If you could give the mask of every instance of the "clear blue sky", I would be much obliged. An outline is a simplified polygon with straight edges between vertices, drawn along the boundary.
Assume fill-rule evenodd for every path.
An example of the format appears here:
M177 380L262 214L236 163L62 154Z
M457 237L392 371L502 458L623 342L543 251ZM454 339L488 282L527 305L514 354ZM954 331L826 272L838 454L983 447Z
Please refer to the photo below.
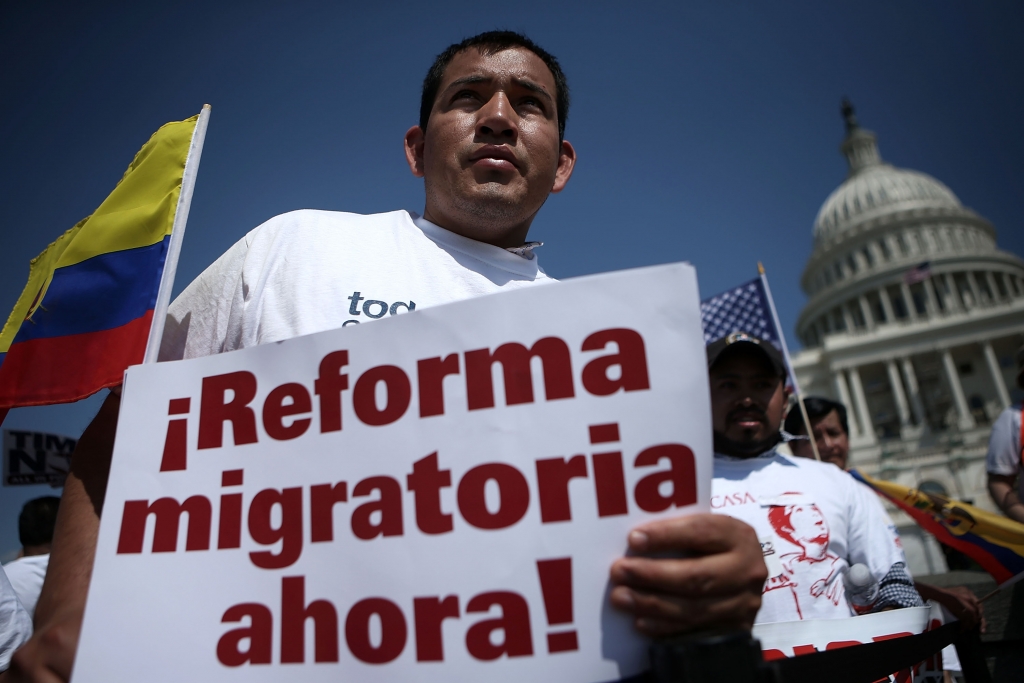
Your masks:
M562 60L574 96L566 134L578 150L579 164L567 190L549 201L535 222L530 237L547 242L539 254L544 268L557 278L681 260L696 264L704 297L753 277L757 260L765 262L790 344L796 345L793 327L805 299L797 283L811 248L811 226L822 201L845 178L839 100L845 94L854 101L862 125L877 132L883 157L896 165L924 171L943 181L969 206L995 223L1001 247L1023 255L1024 139L1024 7L1019 3L884 2L826 3L560 3L546 2L274 3L5 3L0 12L0 94L4 103L0 124L0 311L10 311L26 280L29 259L102 202L146 138L164 122L189 117L208 101L214 109L174 291L179 291L242 234L277 213L304 207L371 213L402 208L422 211L422 183L409 174L402 155L402 134L417 120L420 82L435 53L466 36L497 27L524 31ZM99 405L95 398L72 406L13 410L5 426L79 435ZM51 492L48 487L0 488L0 557L16 545L15 519L22 500Z

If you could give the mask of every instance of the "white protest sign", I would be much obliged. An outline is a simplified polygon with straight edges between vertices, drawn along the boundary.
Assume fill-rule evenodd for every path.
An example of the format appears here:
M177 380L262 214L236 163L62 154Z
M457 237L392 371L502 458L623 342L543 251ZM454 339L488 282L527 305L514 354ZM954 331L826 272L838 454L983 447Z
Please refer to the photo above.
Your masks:
M931 608L926 606L893 610L836 620L808 620L755 625L752 636L760 641L764 657L768 661L892 639L922 633L929 625Z
M134 367L128 371L74 680L220 681L451 680L598 682L634 674L646 667L646 643L608 602L608 566L625 551L627 531L642 521L708 510L712 464L711 419L695 270L684 263L578 279L488 296L351 327L201 359Z

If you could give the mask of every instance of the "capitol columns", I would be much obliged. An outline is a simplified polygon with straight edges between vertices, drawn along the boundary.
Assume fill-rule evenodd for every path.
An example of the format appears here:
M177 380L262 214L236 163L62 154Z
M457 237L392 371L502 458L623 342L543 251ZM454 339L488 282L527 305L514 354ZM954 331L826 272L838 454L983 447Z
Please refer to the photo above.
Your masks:
M850 429L850 436L853 438L859 438L863 433L850 396L850 392L847 383L844 369L834 369L832 373L835 390L839 400L843 405L847 407L849 416L848 425Z
M889 381L895 400L901 428L901 436L905 436L908 429L912 427L909 407L906 395L903 388L898 369L894 360L890 359L885 362Z
M871 310L869 303L865 295L861 294L858 298L859 305L868 330L872 330L876 327L876 322Z
M891 324L896 322L896 318L891 300L888 292L887 287L883 286L878 289L878 293L883 309L887 323Z
M938 299L933 282L931 277L926 277L923 283L928 302L928 307L932 316L937 316L942 312L942 308L938 305Z
M974 300L973 308L979 308L982 304L982 299L980 295L980 292L975 275L974 271L967 271L965 275L971 294Z
M962 387L956 367L949 348L940 351L943 366L948 384L953 395L954 401L958 416L958 427L964 431L972 429L976 426L973 417L970 412Z
M927 429L927 420L913 363L909 357L903 357L900 362L905 382L916 422L923 429Z
M983 341L982 347L986 362L1003 409L1007 408L1011 405L1009 394L993 348L990 341Z
M954 311L965 311L966 307L956 286L955 280L950 273L943 273L942 277L945 285L945 289L948 293L947 308Z
M989 305L994 305L1000 301L1000 297L995 278L991 270L986 270L984 273L989 290L992 298Z
M861 434L869 444L875 444L877 441L861 379L857 368L852 366L849 370L850 382L854 400L854 405L859 418L862 434Z
M856 328L854 318L847 303L842 303L841 309L845 326L848 333L853 333Z
M918 314L915 303L908 284L904 279L900 284L900 288L901 292L907 312L908 319L912 321L916 321L918 317Z

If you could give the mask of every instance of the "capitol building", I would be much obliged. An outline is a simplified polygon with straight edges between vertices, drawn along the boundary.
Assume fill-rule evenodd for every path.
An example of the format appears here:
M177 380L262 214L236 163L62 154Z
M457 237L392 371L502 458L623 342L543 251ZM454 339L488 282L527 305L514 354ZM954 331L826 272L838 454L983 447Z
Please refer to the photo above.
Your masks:
M987 492L984 461L991 424L1004 408L1023 397L1015 382L1014 351L1024 343L1024 260L997 247L995 229L985 218L963 206L954 193L941 182L921 172L898 168L882 160L874 133L860 127L851 106L844 102L846 134L840 148L850 166L847 178L823 203L813 227L814 248L800 282L809 299L799 318L796 332L804 347L792 360L803 395L824 395L848 406L851 443L850 466L882 479L971 502L984 509L997 511ZM903 514L892 509L914 575L946 572L947 565L938 543Z

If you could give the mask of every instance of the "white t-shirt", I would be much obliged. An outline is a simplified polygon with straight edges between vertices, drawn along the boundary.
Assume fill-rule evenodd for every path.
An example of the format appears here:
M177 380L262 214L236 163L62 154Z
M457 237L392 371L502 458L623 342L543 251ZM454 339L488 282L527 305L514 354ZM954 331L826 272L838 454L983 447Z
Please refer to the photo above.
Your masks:
M15 592L30 616L34 616L34 610L39 597L48 566L49 554L22 557L4 565L4 569Z
M986 457L986 469L988 473L1009 476L1017 475L1021 470L1021 404L1004 409L993 425L990 437L988 451ZM1018 489L1020 497L1024 501L1024 475L1018 478Z
M757 457L743 459L715 454L711 503L712 511L740 519L754 528L761 542L769 573L756 623L770 623L808 619L833 619L855 616L846 598L843 579L847 568L856 563L865 564L876 581L881 582L897 562L906 562L895 526L874 494L835 465L779 454L773 449Z
M193 281L170 306L160 354L160 361L204 356L360 323L421 308L551 281L530 251L525 256L452 233L404 210L370 215L302 209L274 217L247 234Z
M32 636L32 621L28 613L22 605L2 568L0 568L0 672L7 670L14 652Z

